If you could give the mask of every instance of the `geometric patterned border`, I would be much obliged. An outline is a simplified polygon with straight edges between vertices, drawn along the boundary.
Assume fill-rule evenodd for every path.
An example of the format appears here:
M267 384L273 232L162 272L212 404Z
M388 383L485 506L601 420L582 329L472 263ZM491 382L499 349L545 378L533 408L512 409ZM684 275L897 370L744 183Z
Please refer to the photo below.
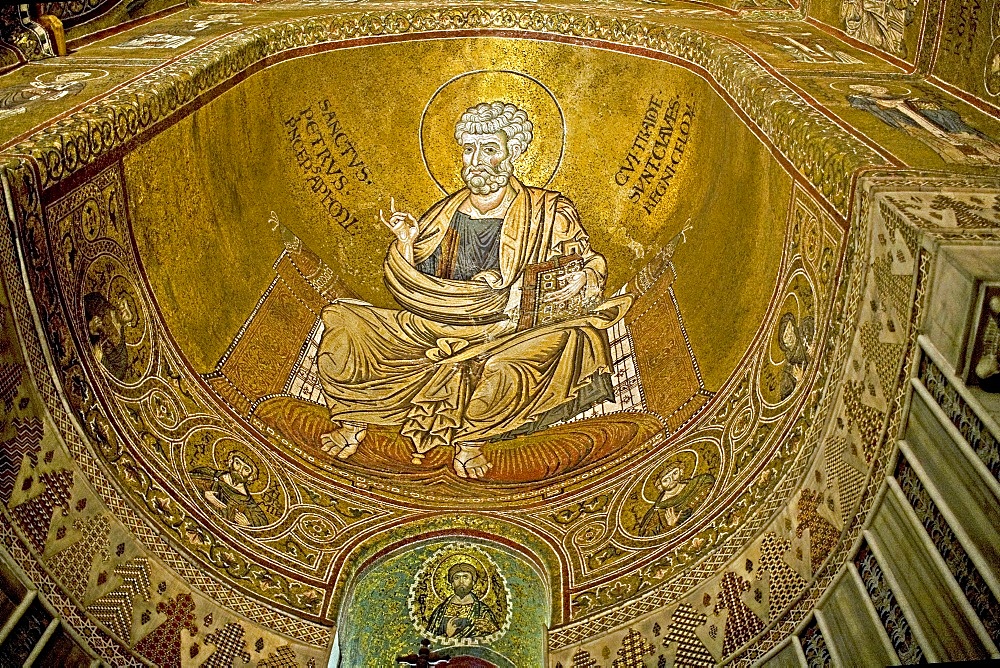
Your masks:
M586 15L553 8L501 7L479 6L389 11L348 12L251 27L211 43L95 102L11 148L10 153L34 156L41 168L42 191L116 150L214 88L253 68L272 63L283 54L342 41L394 35L428 36L501 35L541 39L557 37L579 38L650 51L687 62L719 85L790 162L841 215L847 215L853 178L857 170L887 164L883 156L806 102L736 46L719 37L686 27L659 24L652 20Z

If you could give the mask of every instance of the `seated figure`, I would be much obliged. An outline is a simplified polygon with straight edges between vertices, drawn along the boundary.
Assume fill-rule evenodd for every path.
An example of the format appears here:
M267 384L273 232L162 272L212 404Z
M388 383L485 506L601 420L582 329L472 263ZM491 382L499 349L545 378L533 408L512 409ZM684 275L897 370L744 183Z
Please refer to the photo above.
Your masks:
M338 300L323 311L325 329L318 352L318 371L335 429L323 438L323 449L345 459L356 450L370 424L395 426L412 441L414 464L435 446L454 447L453 469L461 477L480 478L491 466L482 452L483 442L530 432L579 413L594 404L610 398L611 361L606 328L618 321L631 303L630 297L600 303L607 275L605 258L593 250L572 202L557 192L523 185L514 176L514 165L532 141L532 125L524 111L507 102L480 103L462 114L454 133L462 154L465 187L439 201L418 220L391 204L390 217L379 216L395 235L384 264L386 286L403 309L386 309L351 300ZM520 311L526 268L572 256L575 262L545 299L553 305L573 301L582 306L576 316L536 325Z

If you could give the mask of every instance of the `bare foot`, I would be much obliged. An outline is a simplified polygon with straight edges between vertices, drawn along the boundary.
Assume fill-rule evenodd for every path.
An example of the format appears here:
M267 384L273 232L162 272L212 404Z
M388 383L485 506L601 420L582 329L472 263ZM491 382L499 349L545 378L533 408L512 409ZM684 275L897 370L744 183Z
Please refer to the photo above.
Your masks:
M493 465L487 460L481 449L482 444L458 443L455 446L455 455L453 461L453 469L458 476L463 478L478 479L485 475Z
M333 431L321 436L321 449L325 452L329 453L344 461L356 451L361 441L366 437L367 425L360 423L341 421L334 421L335 427Z

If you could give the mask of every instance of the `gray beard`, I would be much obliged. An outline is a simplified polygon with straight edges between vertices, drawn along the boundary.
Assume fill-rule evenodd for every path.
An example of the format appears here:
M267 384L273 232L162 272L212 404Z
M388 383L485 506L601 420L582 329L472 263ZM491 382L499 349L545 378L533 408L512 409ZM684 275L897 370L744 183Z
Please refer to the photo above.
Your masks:
M496 192L508 184L511 173L501 168L497 170L487 165L463 167L462 175L463 180L473 193L479 195L488 195Z

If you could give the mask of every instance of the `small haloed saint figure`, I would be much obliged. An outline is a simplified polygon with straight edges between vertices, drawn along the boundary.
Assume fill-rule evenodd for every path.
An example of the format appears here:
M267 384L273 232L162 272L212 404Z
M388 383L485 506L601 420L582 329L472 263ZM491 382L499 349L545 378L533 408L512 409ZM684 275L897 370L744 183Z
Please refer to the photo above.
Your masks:
M428 619L427 632L433 635L450 639L479 638L491 635L500 629L500 624L493 610L472 591L479 574L473 565L461 561L448 569L448 581L454 593L438 605Z
M457 122L454 136L463 159L462 177L465 187L439 201L418 219L394 208L379 217L395 234L384 263L385 283L402 310L385 309L354 301L339 300L323 311L325 330L318 353L318 371L335 429L323 437L323 449L343 459L354 453L371 424L395 426L413 443L413 463L419 463L427 452L438 445L454 448L453 469L459 477L480 478L492 467L481 450L484 442L537 430L611 398L609 343L605 329L622 318L632 298L601 301L608 271L604 257L592 249L573 203L559 192L523 185L514 175L517 160L530 148L533 127L525 111L510 103L492 102L470 107ZM575 257L572 267L545 298L546 304L581 304L577 317L525 327L521 306L525 269Z
M852 107L869 112L888 126L901 130L918 139L931 148L947 163L983 166L994 166L1000 164L1000 143L967 123L959 113L934 100L892 95L883 85L854 84L850 88L860 94L848 95L847 100Z
M654 484L659 491L657 499L646 511L637 528L638 536L649 537L661 535L691 517L698 505L705 499L715 479L711 473L703 473L684 480L681 466L674 466L667 469Z
M25 113L31 105L37 102L58 100L64 97L74 95L83 91L86 86L85 80L92 76L92 72L66 72L57 74L51 81L43 81L38 78L34 81L24 85L0 88L0 119L7 117Z
M801 325L797 324L795 316L792 312L786 312L781 317L778 328L778 345L786 359L782 366L782 374L779 386L779 393L782 400L788 398L794 391L804 376L806 368L809 362L812 349L812 341L814 334L814 325L812 317L806 317L802 319Z
M124 379L130 363L130 359L125 336L125 325L131 318L126 301L120 302L120 307L113 304L100 292L91 292L84 296L84 311L89 336L89 340L94 358L114 376L120 380Z
M205 500L216 513L241 526L262 526L267 524L268 520L258 503L250 493L248 487L257 477L258 469L247 457L234 450L228 456L226 470L219 470L208 467L197 467L191 470L190 474L196 486L200 489Z

